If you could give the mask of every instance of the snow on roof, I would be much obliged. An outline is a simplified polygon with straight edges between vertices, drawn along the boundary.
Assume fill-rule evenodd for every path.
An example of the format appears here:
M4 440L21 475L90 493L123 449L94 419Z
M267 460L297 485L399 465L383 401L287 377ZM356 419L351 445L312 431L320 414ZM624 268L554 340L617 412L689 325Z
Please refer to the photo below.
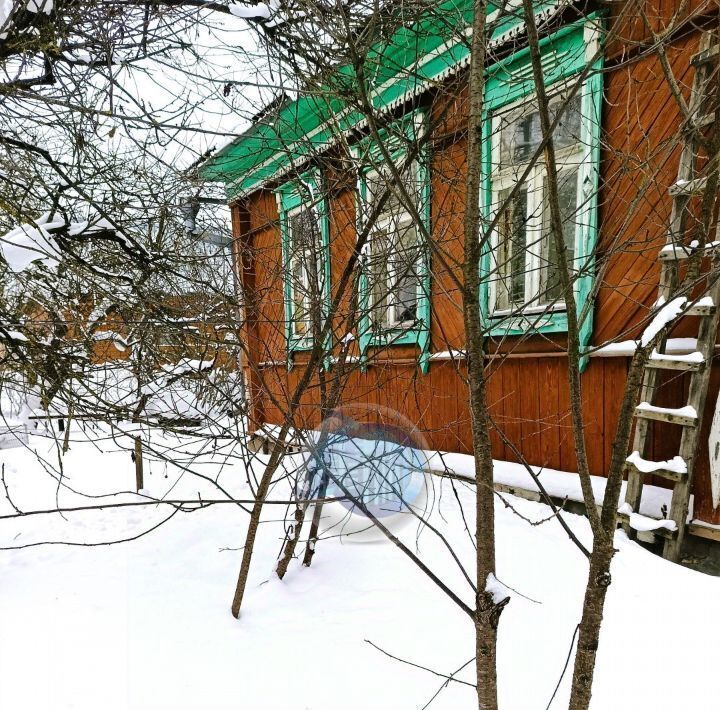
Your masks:
M262 3L250 6L235 2L228 5L228 10L233 16L245 19L268 20L279 9L280 5L279 0L272 0L268 3Z
M45 213L32 224L27 223L20 225L0 238L0 250L11 271L18 273L27 269L33 262L42 261L48 264L55 264L60 254L59 248L51 233L55 229L65 226L65 219L51 221L50 213Z
M70 236L113 228L104 218L93 221L68 222L61 216L54 216L46 212L33 222L21 224L0 237L0 250L11 271L19 273L29 268L32 263L40 261L47 266L54 266L61 257L62 253L54 234L61 231Z
M200 175L207 182L225 182L229 201L246 195L305 163L314 152L324 150L337 143L338 135L349 136L367 125L366 118L350 104L334 107L336 97L332 94L320 99L316 91L312 91L283 106L274 122L254 125L242 135L231 140L200 164ZM470 56L467 39L471 32L470 22L473 5L469 0L456 0L453 4L441 3L440 7L456 15L441 32L427 25L428 18L420 18L412 27L418 39L408 57L408 29L403 26L390 38L381 37L373 48L384 60L379 62L371 98L374 105L382 114L390 113L469 66ZM488 21L493 27L488 49L496 49L514 40L525 31L525 22L511 5L488 10ZM572 0L544 0L535 9L536 20L540 26L548 22L570 4ZM257 130L261 124L266 130Z

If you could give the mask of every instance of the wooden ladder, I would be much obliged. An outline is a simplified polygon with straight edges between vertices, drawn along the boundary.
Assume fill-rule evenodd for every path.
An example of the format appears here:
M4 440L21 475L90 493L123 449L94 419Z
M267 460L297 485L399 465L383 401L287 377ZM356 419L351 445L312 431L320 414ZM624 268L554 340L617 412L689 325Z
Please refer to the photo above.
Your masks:
M719 178L717 161L700 158L702 169L697 169L704 134L720 117L718 102L718 60L720 44L716 35L705 33L699 52L692 60L695 72L686 118L682 127L682 146L677 181L670 189L672 204L671 220L666 245L660 252L659 305L673 303L677 316L662 329L658 343L649 360L644 375L639 404L634 411L635 428L632 452L626 463L628 479L624 506L619 510L619 517L629 535L635 535L633 514L639 513L644 475L656 475L672 483L672 497L667 519L673 522L652 530L665 538L663 556L678 561L685 534L690 498L720 313L720 249L717 244L689 241L688 228L691 201L695 198L712 199L717 192ZM654 406L653 402L659 370L688 372L690 376L688 402L678 409ZM651 432L656 421L683 427L678 456L669 461L655 462L646 458ZM694 351L686 355L674 355L667 352L667 332L686 316L699 319L697 343ZM697 265L688 284L689 268L682 283L680 273L683 262ZM712 261L712 267L701 274L701 264L707 266L708 256ZM720 223L718 223L716 240L720 240Z

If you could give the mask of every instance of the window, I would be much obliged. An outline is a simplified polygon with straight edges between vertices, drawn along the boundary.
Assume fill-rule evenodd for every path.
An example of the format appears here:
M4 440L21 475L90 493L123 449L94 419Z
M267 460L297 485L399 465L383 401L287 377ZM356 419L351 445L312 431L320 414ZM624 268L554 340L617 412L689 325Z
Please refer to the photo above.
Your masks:
M535 103L524 102L521 106L499 111L492 116L491 207L493 216L501 209L495 232L492 236L491 267L491 302L493 315L506 314L519 309L530 312L564 308L558 270L558 256L555 241L552 237L547 196L547 174L545 162L540 160L533 166L524 182L518 186L518 182L541 142L540 117ZM573 267L576 241L580 169L584 154L581 136L580 96L576 94L568 103L561 94L555 96L550 103L551 119L564 106L554 137L558 175L558 188L564 239Z
M289 354L296 350L310 349L313 345L313 332L322 327L329 308L330 275L328 218L325 201L320 192L320 182L318 173L313 172L285 184L277 191L283 252L286 334Z
M412 214L402 202L397 192L390 188L390 179L381 175L376 171L370 171L366 176L368 212L372 211L386 189L389 193L374 223L369 241L368 273L371 317L374 329L411 328L417 325L419 314L419 303L422 296L423 284L422 276L423 266L417 230ZM406 191L414 199L416 209L420 211L417 177L417 164L412 164L405 173L403 185Z
M483 216L487 223L496 219L481 261L480 305L489 335L503 336L536 333L562 333L567 331L567 309L560 284L557 249L551 236L547 173L542 157L530 167L531 161L541 142L541 131L528 48L522 49L488 68L485 90L485 114L482 151L483 184L482 189ZM563 238L568 251L573 278L574 307L577 311L582 348L590 342L592 334L594 279L594 252L597 236L597 196L599 181L600 139L602 104L602 58L599 50L599 20L594 17L564 26L540 40L543 75L547 87L551 117L560 116L554 135ZM580 74L590 60L592 65L579 86Z
M291 307L290 330L296 338L305 338L311 335L313 317L321 313L323 305L322 296L324 292L323 274L319 264L322 247L318 215L314 207L300 206L288 212L287 219L287 239L289 268L288 272Z
M361 311L358 327L358 338L362 363L366 361L369 348L399 345L417 345L421 370L427 373L429 362L430 330L430 258L424 239L424 231L430 232L430 185L425 152L421 150L417 159L407 164L407 149L415 144L425 130L425 114L419 110L402 118L383 134L384 145L400 173L402 186L413 202L414 210L402 199L400 187L394 184L390 170L379 147L368 139L355 149L356 160L367 166L361 173L358 189L360 202L357 206L358 229L362 230L370 216L374 215L364 250L359 302ZM425 230L418 224L417 217L421 220Z

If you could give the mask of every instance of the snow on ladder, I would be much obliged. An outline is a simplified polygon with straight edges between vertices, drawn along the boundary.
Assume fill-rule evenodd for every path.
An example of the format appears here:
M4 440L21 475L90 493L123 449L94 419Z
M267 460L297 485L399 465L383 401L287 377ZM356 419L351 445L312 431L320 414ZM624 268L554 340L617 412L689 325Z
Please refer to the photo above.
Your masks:
M688 240L689 226L693 224L690 209L693 198L702 197L710 190L716 194L720 178L716 161L697 161L702 149L708 150L703 131L713 125L719 112L717 90L711 95L709 88L714 81L717 87L719 47L717 36L707 33L703 38L700 52L691 60L696 69L685 121L681 129L682 147L677 180L669 191L673 202L667 244L658 254L661 267L658 305L664 305L649 328L653 335L660 334L660 342L651 355L644 374L639 403L635 410L635 428L632 452L625 464L628 476L625 503L617 513L629 535L641 530L651 530L664 538L664 556L677 562L685 535L693 475L697 455L720 313L720 226L718 222L716 241L702 244ZM673 483L673 496L665 525L646 526L638 517L644 479L645 475L657 475ZM653 404L659 370L687 372L690 379L688 400L677 407L663 407ZM679 454L668 461L653 461L646 458L651 430L657 422L682 426ZM687 316L699 319L696 350L686 355L671 355L664 352L668 329ZM697 276L706 278L702 297L678 296L681 262L692 258L696 264ZM699 273L702 264L707 264L707 256L712 258L713 268L703 274ZM703 171L697 167L702 164L715 166Z

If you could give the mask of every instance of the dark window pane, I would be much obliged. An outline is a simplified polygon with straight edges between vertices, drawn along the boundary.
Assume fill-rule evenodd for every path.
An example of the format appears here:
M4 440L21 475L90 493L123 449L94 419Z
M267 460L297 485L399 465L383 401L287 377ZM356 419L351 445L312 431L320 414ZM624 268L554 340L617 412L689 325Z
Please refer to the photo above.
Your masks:
M371 240L371 255L369 263L369 288L371 296L372 320L375 327L380 328L402 324L406 325L416 321L420 280L417 272L421 256L417 242L417 234L410 213L391 184L391 176L371 173L367 176L369 210L387 189L389 194L377 219ZM419 186L416 181L418 170L413 166L403 174L403 185L418 207Z
M527 187L522 187L504 208L498 224L498 238L497 261L498 272L496 308L501 310L508 309L516 305L521 305L525 299L525 255L527 244ZM499 193L500 204L507 202L510 192L508 188Z
M556 246L556 241L553 237L551 227L551 218L549 205L545 205L543 217L543 259L541 276L540 299L542 303L550 303L561 297L562 289L558 270L559 256ZM572 272L574 265L575 235L577 222L576 217L578 170L568 170L558 173L558 194L561 216L563 238L571 260L569 267ZM547 178L544 182L544 194L547 194Z
M293 330L296 335L306 335L309 331L310 319L314 308L320 308L323 289L320 256L322 245L316 210L312 208L305 208L292 213L288 219L289 235L291 286L293 309Z

